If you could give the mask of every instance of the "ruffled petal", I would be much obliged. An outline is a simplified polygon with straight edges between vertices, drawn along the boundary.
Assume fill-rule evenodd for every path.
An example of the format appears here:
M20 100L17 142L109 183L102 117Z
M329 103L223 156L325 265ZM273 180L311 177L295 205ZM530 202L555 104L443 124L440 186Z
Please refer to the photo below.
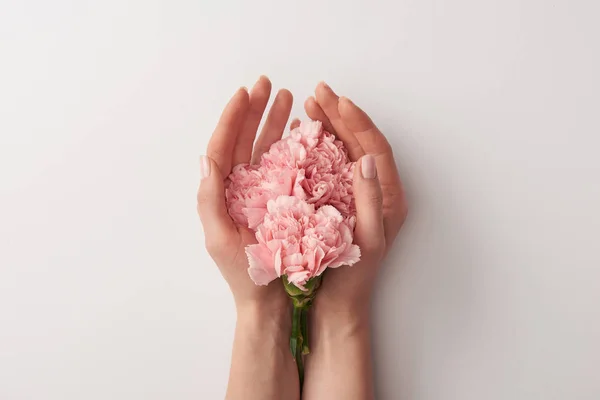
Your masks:
M274 258L267 248L259 244L248 245L245 250L248 260L249 265L248 272L251 278L256 285L266 285L278 277L278 276L275 270Z
M345 265L351 266L360 260L361 254L359 246L355 245L356 244L352 244L348 246L347 245L345 250L329 265L329 268L336 268Z

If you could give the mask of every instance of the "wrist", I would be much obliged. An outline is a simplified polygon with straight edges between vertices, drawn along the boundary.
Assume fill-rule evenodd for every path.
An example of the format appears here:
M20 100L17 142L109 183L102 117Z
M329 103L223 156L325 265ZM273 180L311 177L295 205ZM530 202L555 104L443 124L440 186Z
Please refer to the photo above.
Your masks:
M291 310L288 304L282 305L270 304L259 302L247 302L240 305L236 305L237 317L237 326L248 333L257 332L263 335L268 335L274 337L287 335L286 340L289 338L289 333L291 329Z
M347 337L370 330L370 318L371 316L369 304L353 305L341 305L329 304L325 302L315 302L311 310L312 318L311 324L316 331L324 338L330 337L335 338Z
M234 300L237 313L239 317L243 315L251 315L256 319L267 319L282 318L288 315L291 319L290 308L290 300L281 287L277 287L274 282L257 294L249 295L239 295L234 292Z
M318 324L339 326L342 325L369 325L371 310L370 294L366 293L360 293L354 292L354 295L341 297L327 292L318 293L313 303L312 311Z

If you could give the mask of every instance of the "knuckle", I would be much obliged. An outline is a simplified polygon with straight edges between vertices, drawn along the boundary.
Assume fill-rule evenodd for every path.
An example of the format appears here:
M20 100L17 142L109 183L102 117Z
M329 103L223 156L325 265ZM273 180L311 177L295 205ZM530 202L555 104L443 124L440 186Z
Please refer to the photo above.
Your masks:
M348 143L344 142L347 148L349 153L356 156L361 155L359 154L364 153L362 147L359 142L352 143Z
M365 194L365 199L367 204L372 207L381 207L383 203L383 198L381 192L378 190L370 190L369 192Z
M383 198L383 209L391 215L393 215L399 219L403 220L407 218L408 212L408 207L406 199L403 192L399 192L385 191Z
M210 148L207 152L210 158L214 160L220 160L224 158L226 153L225 150L221 144L220 142L219 145L214 146L210 146Z
M384 238L377 238L371 237L367 240L361 241L360 245L361 251L365 256L372 257L378 257L382 256L385 250L385 242Z

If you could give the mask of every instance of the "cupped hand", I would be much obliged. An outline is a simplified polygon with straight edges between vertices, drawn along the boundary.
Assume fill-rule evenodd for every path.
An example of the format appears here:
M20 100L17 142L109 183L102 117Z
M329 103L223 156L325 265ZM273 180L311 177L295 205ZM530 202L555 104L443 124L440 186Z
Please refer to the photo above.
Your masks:
M357 213L357 221L354 240L361 247L361 261L351 267L345 266L327 270L315 301L315 305L319 310L337 312L345 314L368 309L375 279L381 261L393 243L407 215L407 203L391 147L385 137L366 113L347 98L337 96L331 88L323 82L316 87L315 97L309 97L305 103L306 114L313 120L320 120L326 129L342 140L348 150L350 159L357 162L354 174L354 191Z
M257 162L263 152L267 151L272 144L281 138L291 111L293 99L291 93L287 90L283 89L278 92L253 150L254 140L271 92L271 82L262 75L248 94L247 89L241 88L235 93L225 108L208 144L206 156L202 156L200 161L201 179L197 197L198 204L197 208L204 230L206 247L231 289L237 306L257 306L262 309L275 307L283 310L287 309L288 300L282 286L275 283L266 286L256 286L247 273L248 263L244 248L249 244L256 243L254 233L247 228L236 225L230 217L226 208L224 181L230 173L233 166L243 163Z

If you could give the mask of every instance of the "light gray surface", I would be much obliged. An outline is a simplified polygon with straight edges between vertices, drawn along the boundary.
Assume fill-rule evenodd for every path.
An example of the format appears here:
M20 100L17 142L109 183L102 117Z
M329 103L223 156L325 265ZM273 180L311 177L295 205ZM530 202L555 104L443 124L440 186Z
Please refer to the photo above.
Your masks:
M0 398L4 400L219 399L226 385L235 313L228 289L206 252L194 208L199 159L224 103L239 85L251 85L261 72L270 75L276 87L287 86L298 98L293 115L302 115L301 104L321 78L368 110L393 143L412 208L404 233L381 274L375 302L374 337L378 399L440 400L561 399L596 400L600 397L600 255L598 242L600 227L600 103L598 3L593 1L498 0L414 1L237 1L3 1L0 10Z

